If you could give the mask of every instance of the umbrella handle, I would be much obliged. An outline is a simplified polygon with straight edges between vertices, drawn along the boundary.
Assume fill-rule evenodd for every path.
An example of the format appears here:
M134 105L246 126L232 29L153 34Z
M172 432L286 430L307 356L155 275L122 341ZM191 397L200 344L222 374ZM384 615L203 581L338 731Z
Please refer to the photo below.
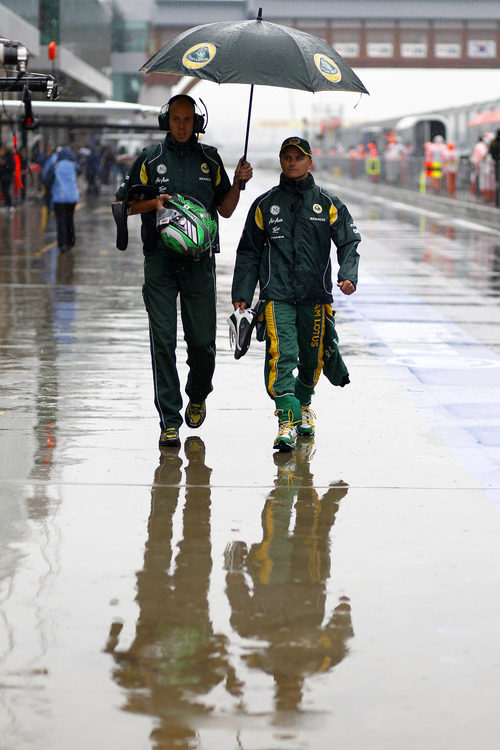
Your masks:
M247 121L245 141L243 158L245 162L246 160L248 148L249 132L250 126L253 98L254 84L251 84L250 93ZM245 190L246 182L243 180L239 180L239 187L240 191Z

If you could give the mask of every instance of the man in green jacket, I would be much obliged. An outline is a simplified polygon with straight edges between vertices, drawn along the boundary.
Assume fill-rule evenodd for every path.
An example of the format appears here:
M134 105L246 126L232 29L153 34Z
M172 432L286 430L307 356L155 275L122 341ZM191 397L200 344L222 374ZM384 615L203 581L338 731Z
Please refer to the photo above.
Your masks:
M347 207L335 196L316 184L309 170L312 164L310 144L300 137L289 137L282 144L280 150L281 175L279 184L257 198L251 206L238 247L232 286L232 299L235 310L249 308L258 282L260 289L258 315L265 325L266 354L265 365L265 381L268 394L274 400L280 428L274 444L275 449L287 451L295 447L297 435L310 436L314 434L314 414L310 408L312 395L322 370L336 358L337 375L328 372L329 379L340 386L349 382L348 375L337 349L332 307L331 241L336 245L339 268L336 285L347 296L356 290L359 257L357 247L361 238Z
M177 325L177 299L180 298L180 310L187 350L188 377L185 389L189 400L183 419L190 428L199 428L205 419L206 411L205 399L212 390L212 378L215 366L216 316L215 252L218 252L218 235L209 250L196 257L180 254L165 244L157 228L157 211L162 211L165 203L174 193L200 202L215 223L219 215L228 219L239 202L241 181L246 182L252 175L251 165L240 158L231 184L216 147L198 142L198 135L204 132L204 116L196 111L195 100L182 94L171 98L160 112L159 127L168 132L163 142L147 147L137 158L116 194L117 201L127 200L129 214L141 214L141 234L145 258L143 295L149 321L155 404L160 417L160 447L180 446L179 429L183 421L181 414L182 399L176 361Z

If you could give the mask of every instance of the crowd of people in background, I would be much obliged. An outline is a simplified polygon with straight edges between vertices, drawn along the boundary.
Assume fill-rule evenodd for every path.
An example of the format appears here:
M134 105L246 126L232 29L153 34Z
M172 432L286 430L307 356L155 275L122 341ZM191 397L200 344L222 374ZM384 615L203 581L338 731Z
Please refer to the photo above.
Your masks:
M43 199L48 207L52 207L51 193L44 181L44 176L55 162L59 151L64 148L69 149L73 155L78 174L78 182L83 193L88 196L98 196L103 189L113 192L124 177L132 160L123 147L116 149L106 144L102 145L96 141L91 141L88 145L76 147L67 144L56 146L38 139L34 143L29 152L24 148L15 149L6 143L0 144L0 207L12 211L27 198Z
M82 195L92 200L104 192L114 193L118 184L123 181L132 160L123 147L116 150L107 144L103 145L96 141L80 147L44 143L41 138L36 139L28 155L25 148L17 148L13 137L13 146L0 142L0 211L15 214L16 208L29 201L41 202L55 224L55 244L60 254L67 254L75 246L76 238L74 217L76 207Z
M498 168L499 156L497 143L499 143L500 129L495 136L489 132L479 135L466 164L469 169L469 189L482 203L498 205ZM431 191L443 193L452 198L456 197L457 180L460 164L460 156L453 142L447 141L441 136L435 136L431 142L425 144L425 160L426 174L431 177L430 184Z
M322 140L313 149L313 158L317 163L334 169L338 159L350 166L343 173L353 178L360 178L362 171L371 181L405 187L410 180L423 180L427 192L456 198L459 175L463 184L465 171L468 188L474 199L486 204L500 205L499 189L500 177L500 129L495 136L491 131L480 134L469 154L461 152L452 141L447 141L439 134L425 144L423 157L417 157L410 146L394 133L386 133L382 143L367 142L345 148L339 144L325 153L320 147ZM49 207L52 199L43 182L43 175L60 146L45 143L38 138L27 155L25 148L15 149L0 143L0 209L12 210L28 196L43 199ZM113 192L123 180L136 154L130 156L123 146L116 148L93 140L86 145L72 149L78 169L79 181L82 193L87 196L98 196L103 190Z
M423 145L423 152L415 153L414 149L393 132L384 133L378 142L370 141L345 148L339 144L330 148L327 156L319 146L313 147L313 156L323 169L329 162L334 174L349 176L354 179L364 178L376 183L392 185L453 198L457 198L457 189L460 183L462 199L465 198L464 191L470 192L471 198L485 204L500 206L499 192L500 176L500 129L495 136L490 131L479 135L476 145L469 151L457 148L456 143L437 134Z

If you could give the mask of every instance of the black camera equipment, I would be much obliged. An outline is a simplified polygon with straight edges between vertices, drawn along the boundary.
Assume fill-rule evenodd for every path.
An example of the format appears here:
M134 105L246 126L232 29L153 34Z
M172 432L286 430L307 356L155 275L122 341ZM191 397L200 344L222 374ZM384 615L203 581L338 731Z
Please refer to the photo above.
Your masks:
M35 129L38 125L33 115L30 92L40 92L45 93L47 99L52 100L56 99L58 94L57 83L53 76L45 74L27 73L29 56L27 48L19 42L0 38L0 66L3 66L6 75L0 78L0 92L23 92L22 100L24 107L23 125L25 129Z
M14 66L21 72L26 72L29 55L27 48L20 43L1 38L0 39L0 64L7 66Z

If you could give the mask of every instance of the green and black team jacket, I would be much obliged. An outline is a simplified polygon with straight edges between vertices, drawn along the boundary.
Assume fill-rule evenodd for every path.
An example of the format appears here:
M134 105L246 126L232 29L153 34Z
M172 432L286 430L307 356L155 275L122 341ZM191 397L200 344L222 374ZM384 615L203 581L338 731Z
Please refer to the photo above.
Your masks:
M290 180L282 174L279 185L257 198L251 206L238 247L232 287L232 302L244 301L250 306L258 282L260 283L260 300L279 300L295 303L300 302L329 303L333 301L332 291L331 240L336 245L339 268L337 281L350 280L356 287L359 256L357 249L361 237L346 206L335 196L316 184L311 174L301 181Z
M145 148L134 162L126 178L115 195L118 200L125 200L131 191L136 191L141 184L157 188L158 193L179 194L192 197L203 204L217 222L218 218L216 207L221 205L231 185L220 156L215 147L199 143L194 137L186 144L175 143L168 133L163 142ZM144 253L154 252L158 247L165 247L156 228L156 211L141 214L142 227L141 232Z

